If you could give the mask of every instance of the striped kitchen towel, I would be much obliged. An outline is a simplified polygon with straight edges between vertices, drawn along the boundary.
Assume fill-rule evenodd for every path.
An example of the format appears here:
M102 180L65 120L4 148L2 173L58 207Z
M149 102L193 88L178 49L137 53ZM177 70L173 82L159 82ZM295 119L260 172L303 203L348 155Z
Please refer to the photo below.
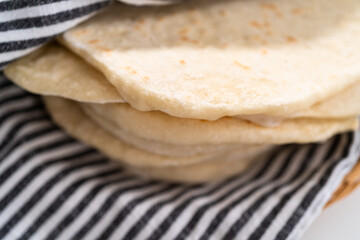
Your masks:
M168 184L139 178L129 173L93 149L71 138L53 124L46 112L39 97L28 93L15 86L0 73L0 239L32 239L36 240L71 239L101 240L110 239L250 239L297 239L321 211L343 178L353 167L359 157L360 135L357 131L336 136L327 142L316 144L282 146L271 153L258 164L244 174L217 183L190 185ZM0 62L1 66L33 50L56 35L86 19L109 4L110 0L0 0ZM123 0L132 4L161 4L170 0Z
M91 148L71 138L52 123L39 97L25 92L0 75L0 239L68 240L145 239L298 239L320 212L345 175L352 169L359 156L359 132L352 132L336 136L325 143L299 145L288 145L280 147L258 164L244 174L217 183L190 185L171 184L141 179L131 174Z

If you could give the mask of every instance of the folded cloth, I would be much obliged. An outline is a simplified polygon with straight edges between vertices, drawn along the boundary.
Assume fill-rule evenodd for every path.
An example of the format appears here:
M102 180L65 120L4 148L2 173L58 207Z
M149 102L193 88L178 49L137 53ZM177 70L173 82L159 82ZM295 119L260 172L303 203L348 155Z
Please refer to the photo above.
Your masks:
M171 184L143 179L133 175L92 149L72 139L52 123L38 97L25 92L11 83L1 74L0 82L0 239L152 239L298 239L305 230L322 210L344 177L353 167L359 156L359 132L341 134L323 143L300 145L287 145L280 147L244 174L219 182L208 184L187 185Z
M74 0L70 1L66 0L29 0L25 1L19 0L11 1L0 1L0 69L13 60L29 53L50 40L55 36L84 21L109 4L112 0ZM124 3L136 5L161 5L180 1L178 0L123 0Z
M38 97L25 92L8 81L1 73L0 78L0 239L160 239L298 239L305 230L322 210L343 178L353 167L359 156L359 133L355 132L338 135L324 143L301 145L288 145L280 147L244 174L217 183L190 185L168 184L139 178L128 172L91 148L72 139L52 123ZM0 68L11 61L32 51L58 34L85 20L109 4L111 0L42 0L22 1L15 0L0 2ZM171 0L124 0L123 2L137 5L176 2Z

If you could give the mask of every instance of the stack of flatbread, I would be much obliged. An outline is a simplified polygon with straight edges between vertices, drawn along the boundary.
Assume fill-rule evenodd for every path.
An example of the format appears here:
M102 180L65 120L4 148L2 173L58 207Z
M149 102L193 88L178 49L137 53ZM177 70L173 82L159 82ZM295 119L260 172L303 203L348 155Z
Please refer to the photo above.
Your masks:
M241 172L251 164L256 164L258 158L281 144L323 141L338 133L357 129L357 117L360 113L360 0L355 0L192 0L180 5L154 8L144 8L132 7L116 3L87 22L65 33L52 43L10 65L4 72L18 85L32 92L44 95L46 105L54 120L71 135L95 147L112 158L120 161L134 172L153 178L184 182L201 182L227 177Z

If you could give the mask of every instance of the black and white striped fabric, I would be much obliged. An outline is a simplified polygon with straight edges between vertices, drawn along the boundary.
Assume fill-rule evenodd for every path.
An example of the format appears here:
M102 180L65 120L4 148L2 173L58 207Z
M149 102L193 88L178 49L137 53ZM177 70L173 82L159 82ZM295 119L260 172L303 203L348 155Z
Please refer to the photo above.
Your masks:
M0 69L12 61L33 51L57 35L82 22L90 17L104 7L111 3L111 0L4 0L0 0ZM125 3L136 5L161 5L178 2L181 0L120 0Z
M321 211L344 176L352 169L359 156L359 133L355 132L339 135L324 143L303 145L287 145L279 148L244 174L217 183L192 185L169 184L142 179L132 175L96 151L71 138L53 124L46 112L39 97L25 92L0 75L0 239L12 240L17 239L51 240L58 239L68 240L143 239L227 239L298 239L304 231Z
M52 123L39 97L27 93L12 84L0 72L0 239L12 240L17 239L51 240L56 239L73 240L140 239L298 239L320 212L346 173L350 171L359 157L359 132L342 134L322 144L294 145L283 146L264 159L261 163L242 175L217 183L198 185L187 185L169 184L141 179L129 173L93 149L72 139ZM78 24L109 4L111 0L0 0L0 68L11 61L32 51L58 34ZM133 5L171 3L177 0L122 0Z

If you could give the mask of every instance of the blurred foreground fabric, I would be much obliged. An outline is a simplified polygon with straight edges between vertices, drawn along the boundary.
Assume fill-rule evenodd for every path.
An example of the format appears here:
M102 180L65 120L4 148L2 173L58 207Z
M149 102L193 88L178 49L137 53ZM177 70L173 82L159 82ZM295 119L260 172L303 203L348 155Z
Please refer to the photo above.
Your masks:
M131 174L93 149L73 139L53 124L46 112L39 97L25 92L1 75L0 86L0 239L123 239L298 239L305 230L322 210L344 177L355 165L359 156L359 132L338 135L324 143L301 145L287 145L277 149L244 174L216 183L192 185L171 184L143 179Z

